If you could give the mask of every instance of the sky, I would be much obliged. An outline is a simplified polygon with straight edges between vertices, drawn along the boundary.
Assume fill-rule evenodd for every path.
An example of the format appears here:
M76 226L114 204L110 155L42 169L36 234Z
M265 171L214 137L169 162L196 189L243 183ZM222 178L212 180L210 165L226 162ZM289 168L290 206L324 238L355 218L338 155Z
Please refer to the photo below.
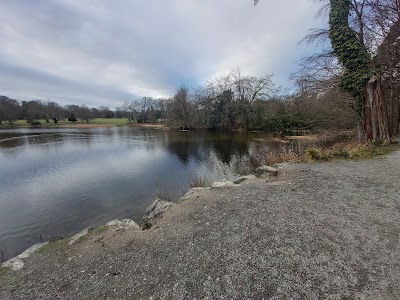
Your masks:
M274 82L284 89L294 86L287 77L298 69L298 60L314 49L298 43L311 28L320 27L314 17L318 8L309 0L261 0L256 7L252 0L13 0L0 0L0 94L19 100L39 99L56 101L61 104L85 104L91 107L108 106L112 108L144 96L157 97L171 97L179 86L184 85L190 88L197 88L211 78L228 73L238 67L244 75L261 76L274 73Z

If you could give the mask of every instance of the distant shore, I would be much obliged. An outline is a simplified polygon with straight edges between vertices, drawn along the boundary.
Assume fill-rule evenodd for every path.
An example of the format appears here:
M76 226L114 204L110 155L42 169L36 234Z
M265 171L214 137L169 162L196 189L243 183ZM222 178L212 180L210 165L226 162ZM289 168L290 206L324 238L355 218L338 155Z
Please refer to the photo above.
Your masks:
M142 124L136 123L131 123L133 124L128 123L124 125L109 124L93 124L90 123L86 124L72 124L56 126L52 126L52 128L62 127L67 128L88 128L107 127L114 127L118 126L121 127L125 126L136 127L157 128L166 128L166 125L162 124L156 124L140 123Z
M153 128L166 128L166 125L162 123L128 123L127 119L115 118L108 119L104 118L98 118L89 121L89 124L84 121L78 121L74 123L70 122L65 119L60 121L56 125L52 120L49 124L44 120L37 120L42 124L37 126L32 126L27 124L25 120L20 120L16 121L13 125L9 125L1 124L0 129L32 128L86 128L109 127L119 126L117 127L128 126L144 127Z

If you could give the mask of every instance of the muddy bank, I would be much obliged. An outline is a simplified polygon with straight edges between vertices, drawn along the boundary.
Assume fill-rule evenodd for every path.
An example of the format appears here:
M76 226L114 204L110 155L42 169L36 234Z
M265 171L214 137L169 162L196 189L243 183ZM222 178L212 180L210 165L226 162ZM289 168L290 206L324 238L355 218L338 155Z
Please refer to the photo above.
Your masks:
M245 299L396 299L400 293L400 243L400 188L398 174L400 167L400 152L395 152L382 158L362 161L339 161L301 165L286 165L274 180L250 180L239 186L223 186L196 191L191 198L171 208L148 230L106 228L90 234L72 245L60 242L39 251L26 260L24 268L17 272L8 271L0 276L0 299Z

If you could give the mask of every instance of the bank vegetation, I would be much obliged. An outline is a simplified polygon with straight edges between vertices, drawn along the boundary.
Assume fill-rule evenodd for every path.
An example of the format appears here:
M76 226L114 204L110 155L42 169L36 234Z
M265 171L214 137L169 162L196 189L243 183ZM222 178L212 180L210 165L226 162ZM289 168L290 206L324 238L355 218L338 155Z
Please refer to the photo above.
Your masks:
M318 44L317 51L300 62L300 71L290 76L294 86L293 92L285 92L275 85L273 75L257 76L243 72L238 68L227 74L212 78L199 87L179 86L174 96L169 98L160 98L144 97L131 101L121 101L122 105L114 109L104 106L97 108L90 108L85 105L61 105L54 101L33 100L20 102L5 96L0 96L0 126L12 126L16 120L26 120L27 124L39 126L41 122L57 124L61 120L89 122L95 118L125 118L127 123L162 123L181 130L200 129L239 131L298 132L310 132L322 130L338 130L358 128L359 141L378 143L390 143L399 132L400 114L400 0L315 0L322 5L319 15L326 21L326 27L312 30L303 41L312 45Z

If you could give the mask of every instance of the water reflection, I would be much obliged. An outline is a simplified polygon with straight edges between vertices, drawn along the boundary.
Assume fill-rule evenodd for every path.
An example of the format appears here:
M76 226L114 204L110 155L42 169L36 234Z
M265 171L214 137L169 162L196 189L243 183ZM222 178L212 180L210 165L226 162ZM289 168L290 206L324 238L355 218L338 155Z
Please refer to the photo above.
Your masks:
M249 155L250 139L258 136L253 134L231 135L213 132L177 132L131 127L111 127L109 128L75 129L25 129L0 131L0 250L6 250L8 258L37 242L35 238L41 235L46 239L61 235L68 236L89 225L100 225L114 218L131 218L139 222L146 208L154 199L157 191L167 191L171 199L178 199L189 187L189 176L207 176L210 181L233 177L249 169Z

